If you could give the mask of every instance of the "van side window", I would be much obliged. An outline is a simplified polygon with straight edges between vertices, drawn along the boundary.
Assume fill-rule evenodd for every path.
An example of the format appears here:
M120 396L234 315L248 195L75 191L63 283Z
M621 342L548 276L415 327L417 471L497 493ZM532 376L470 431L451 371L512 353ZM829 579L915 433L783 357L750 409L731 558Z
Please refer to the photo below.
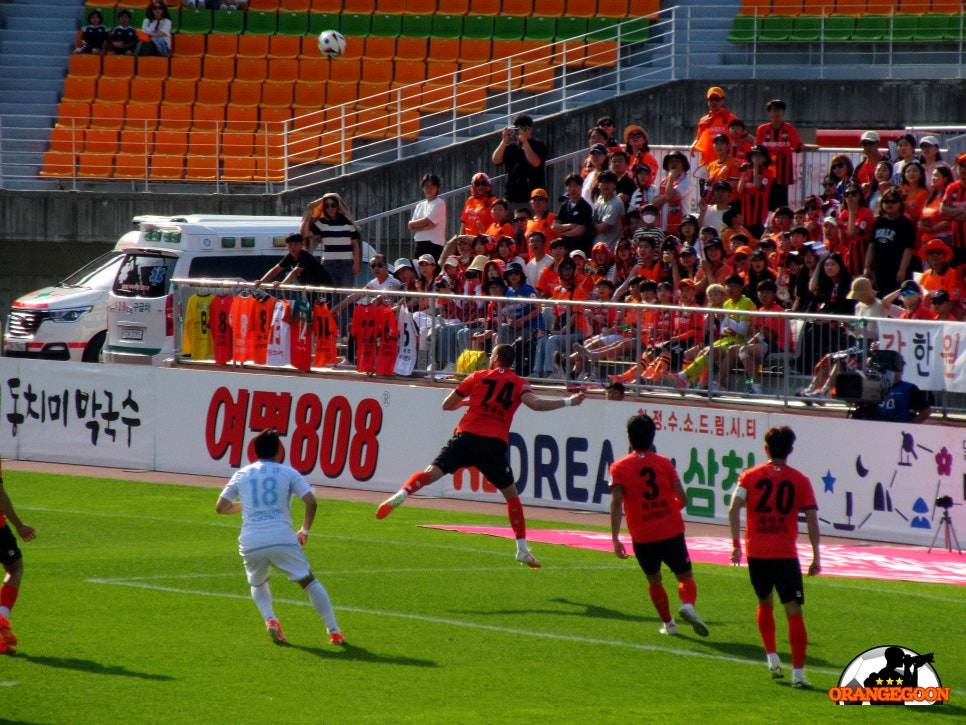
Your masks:
M132 253L127 255L118 272L113 289L114 293L120 296L155 298L164 296L169 293L170 280L178 258L152 254Z
M198 278L221 279L239 279L252 282L258 280L283 257L283 252L276 255L199 256L191 260L187 277L194 279Z

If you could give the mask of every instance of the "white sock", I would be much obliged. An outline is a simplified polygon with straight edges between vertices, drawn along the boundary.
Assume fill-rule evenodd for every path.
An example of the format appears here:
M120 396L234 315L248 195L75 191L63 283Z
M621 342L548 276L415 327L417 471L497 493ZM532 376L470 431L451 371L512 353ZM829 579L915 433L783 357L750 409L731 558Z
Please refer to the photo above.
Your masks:
M305 590L308 595L313 606L319 614L325 623L327 629L330 634L339 631L334 612L330 599L325 589L318 580L314 580Z
M776 653L766 653L766 661L769 666L775 666L781 664L779 657Z
M268 580L261 585L251 587L251 594L253 599L263 618L266 622L276 618L273 609L273 602Z
M803 668L792 668L792 680L799 680L804 678L804 672Z
M525 553L529 551L527 540L524 538L522 539L516 539L517 549L518 553Z

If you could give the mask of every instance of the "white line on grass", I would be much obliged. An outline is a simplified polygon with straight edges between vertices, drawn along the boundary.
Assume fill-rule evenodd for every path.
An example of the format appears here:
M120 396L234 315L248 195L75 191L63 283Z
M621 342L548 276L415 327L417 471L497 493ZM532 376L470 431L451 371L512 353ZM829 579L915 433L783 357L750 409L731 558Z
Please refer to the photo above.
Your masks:
M0 682L0 687L12 687L17 685L18 683L15 681L7 681L5 682Z
M753 660L709 653L705 652L631 642L569 635L482 624L468 621L415 614L354 607L338 606L335 610L379 617L392 617L450 626L523 636L593 645L603 645L689 656L718 661L722 661L764 667L761 659ZM146 584L133 581L98 579L87 579L87 582L99 584L110 584L150 590L209 597L249 600L250 595L205 591ZM276 598L274 601L297 606L312 606L307 601ZM824 668L808 668L812 671L830 675L839 675L841 671Z

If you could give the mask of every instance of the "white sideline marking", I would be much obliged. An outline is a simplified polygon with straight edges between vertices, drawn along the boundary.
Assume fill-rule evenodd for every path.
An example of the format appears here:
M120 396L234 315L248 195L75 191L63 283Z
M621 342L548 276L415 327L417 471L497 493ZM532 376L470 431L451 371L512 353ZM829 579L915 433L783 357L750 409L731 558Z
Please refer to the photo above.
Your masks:
M553 640L574 642L580 644L603 645L689 656L705 659L757 666L764 670L764 662L760 659L753 660L703 652L631 642L584 637L490 625L453 619L356 607L338 606L335 610L381 617L393 617L450 626ZM98 579L87 579L89 583L108 584L173 593L244 600L250 600L250 596L241 594L212 592L138 583L133 581ZM275 598L274 601L297 606L312 606L308 601ZM840 670L820 668L809 668L809 671L832 675L840 675Z
M15 681L7 681L5 682L0 682L0 687L12 687L17 685L18 683Z

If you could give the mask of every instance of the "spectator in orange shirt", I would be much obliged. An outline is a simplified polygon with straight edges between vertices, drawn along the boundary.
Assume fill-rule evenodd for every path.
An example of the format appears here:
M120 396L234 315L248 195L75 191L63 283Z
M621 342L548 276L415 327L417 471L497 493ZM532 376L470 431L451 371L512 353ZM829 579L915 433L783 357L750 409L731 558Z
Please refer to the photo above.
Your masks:
M509 202L501 197L493 200L490 209L492 222L484 233L489 239L488 251L494 252L497 240L505 236L513 237L514 231L513 225L509 220Z
M646 180L638 183L646 188L655 184L658 166L657 161L650 151L647 132L639 125L628 125L624 131L625 150L629 157L628 166L636 172L639 166L646 165L649 173ZM651 200L647 199L644 203Z
M484 173L480 172L473 176L471 182L471 194L464 206L461 218L462 226L460 234L474 236L481 234L485 234L493 220L490 209L496 198L493 194L489 177Z
M531 193L530 199L531 215L526 225L526 239L532 233L536 231L542 232L548 243L561 236L552 229L556 215L549 210L549 196L547 190L540 188L536 188Z
M724 106L725 92L721 87L713 86L707 92L707 100L709 112L699 120L695 139L690 149L692 153L700 153L699 165L705 166L715 159L712 141L715 135L728 132L729 125L737 118Z
M951 267L952 250L946 243L939 239L932 239L924 245L920 251L920 255L927 267L920 280L921 288L927 292L934 292L940 290L946 291L953 300L958 303L962 301L962 290L959 277L955 269Z

